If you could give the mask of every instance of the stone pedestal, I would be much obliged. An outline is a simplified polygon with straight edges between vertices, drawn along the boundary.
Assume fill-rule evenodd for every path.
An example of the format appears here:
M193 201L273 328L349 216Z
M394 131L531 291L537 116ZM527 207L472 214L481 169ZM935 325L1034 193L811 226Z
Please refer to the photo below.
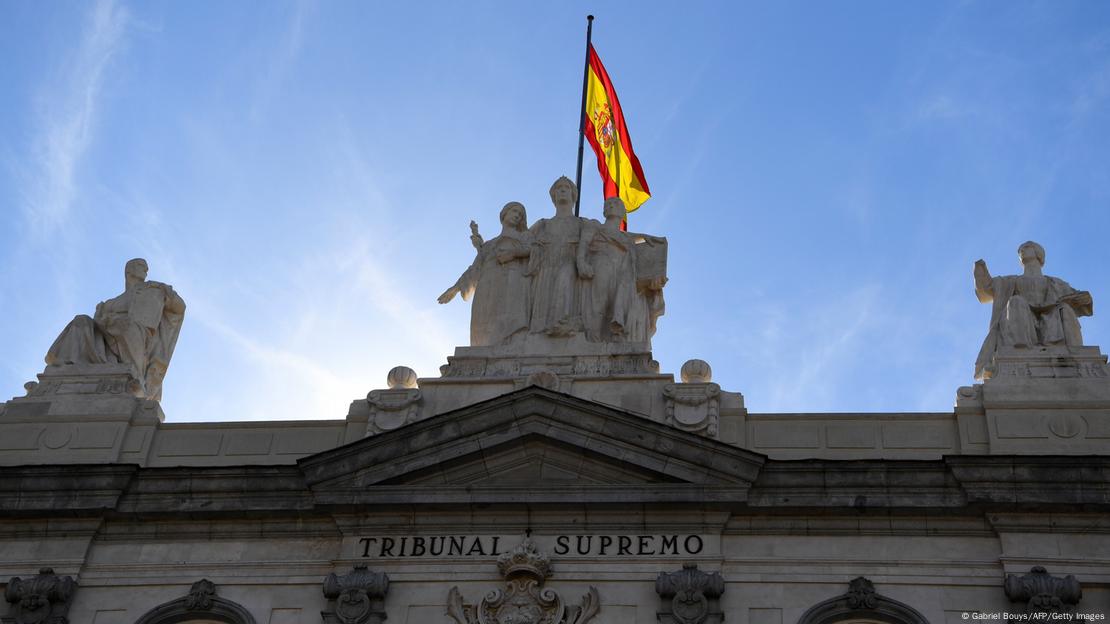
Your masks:
M130 366L126 364L83 364L60 366L48 366L35 382L27 383L27 396L14 398L5 404L0 415L0 447L6 464L56 462L60 451L66 453L66 462L100 462L139 463L147 457L154 430L165 418L157 401L136 397L139 385Z
M956 410L964 453L1019 454L1101 454L1110 442L1110 367L1097 346L1073 347L1053 346L1021 349L1000 348L994 359L997 373L982 384L960 388L957 397Z

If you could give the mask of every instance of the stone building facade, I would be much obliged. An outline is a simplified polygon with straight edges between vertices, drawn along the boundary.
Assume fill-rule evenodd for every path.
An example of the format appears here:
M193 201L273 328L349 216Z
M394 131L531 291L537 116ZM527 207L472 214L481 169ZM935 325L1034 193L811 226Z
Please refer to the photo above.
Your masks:
M386 386L354 401L345 419L271 423L168 423L128 361L54 363L0 410L0 620L5 624L452 624L823 624L861 622L952 624L971 620L1061 617L1103 619L1110 608L1110 367L1096 346L994 344L991 377L958 391L953 411L934 413L844 414L760 414L747 412L741 393L721 389L706 362L691 359L676 378L658 371L648 344L539 330L495 344L458 347L437 377L420 378L403 366L390 371ZM514 325L498 321L481 335Z

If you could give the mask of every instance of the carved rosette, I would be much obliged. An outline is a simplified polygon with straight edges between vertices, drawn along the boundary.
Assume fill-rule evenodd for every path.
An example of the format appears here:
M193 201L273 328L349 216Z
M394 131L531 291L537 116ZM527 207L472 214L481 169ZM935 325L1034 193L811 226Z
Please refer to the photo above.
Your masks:
M1062 578L1050 575L1043 566L1034 566L1029 573L1019 577L1012 574L1007 576L1004 585L1005 594L1012 602L1026 602L1026 612L1032 614L1070 613L1082 598L1082 587L1073 574Z
M718 572L708 573L701 571L693 564L684 564L682 570L668 573L661 573L656 581L656 591L663 599L662 610L656 614L658 621L663 624L720 624L724 617L719 605L719 598L724 590L724 581Z
M422 401L422 394L420 390L412 388L396 388L398 389L374 390L367 395L369 413L367 436L393 430L419 419L419 408Z
M663 391L666 398L666 423L680 429L701 434L711 438L717 438L719 431L719 405L720 385L711 383L687 383L667 384Z
M55 575L52 568L43 567L35 577L24 580L19 577L12 578L5 591L5 599L12 605L8 616L0 619L5 624L68 624L68 611L77 586L72 577Z
M502 554L497 561L498 569L505 580L505 586L489 591L477 605L463 603L463 598L457 587L453 587L448 594L447 613L458 624L588 624L600 610L597 588L591 587L576 605L567 605L558 592L542 586L552 570L548 556L539 550L533 540L526 537L520 545Z
M350 573L340 576L333 573L328 575L324 581L323 592L328 601L327 609L321 612L324 624L379 624L385 620L384 599L388 592L389 580L385 573L371 571L365 566L356 566Z

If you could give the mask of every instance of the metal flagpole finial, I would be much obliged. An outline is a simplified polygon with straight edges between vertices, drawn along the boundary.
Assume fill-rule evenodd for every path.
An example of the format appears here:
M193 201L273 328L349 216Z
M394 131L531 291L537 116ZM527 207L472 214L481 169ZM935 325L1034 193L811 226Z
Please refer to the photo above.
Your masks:
M587 15L587 20L589 21L593 21L594 17L593 15Z

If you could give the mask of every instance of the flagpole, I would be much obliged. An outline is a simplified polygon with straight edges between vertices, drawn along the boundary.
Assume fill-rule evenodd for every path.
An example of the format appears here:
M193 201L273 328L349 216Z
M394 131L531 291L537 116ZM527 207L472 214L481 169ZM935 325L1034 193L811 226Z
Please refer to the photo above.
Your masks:
M576 177L575 181L577 193L574 216L579 216L579 212L581 196L581 185L584 139L587 91L589 64L589 55L591 43L593 15L587 15L588 22L586 40L586 52L583 75L580 120L578 135L579 140L578 147Z

